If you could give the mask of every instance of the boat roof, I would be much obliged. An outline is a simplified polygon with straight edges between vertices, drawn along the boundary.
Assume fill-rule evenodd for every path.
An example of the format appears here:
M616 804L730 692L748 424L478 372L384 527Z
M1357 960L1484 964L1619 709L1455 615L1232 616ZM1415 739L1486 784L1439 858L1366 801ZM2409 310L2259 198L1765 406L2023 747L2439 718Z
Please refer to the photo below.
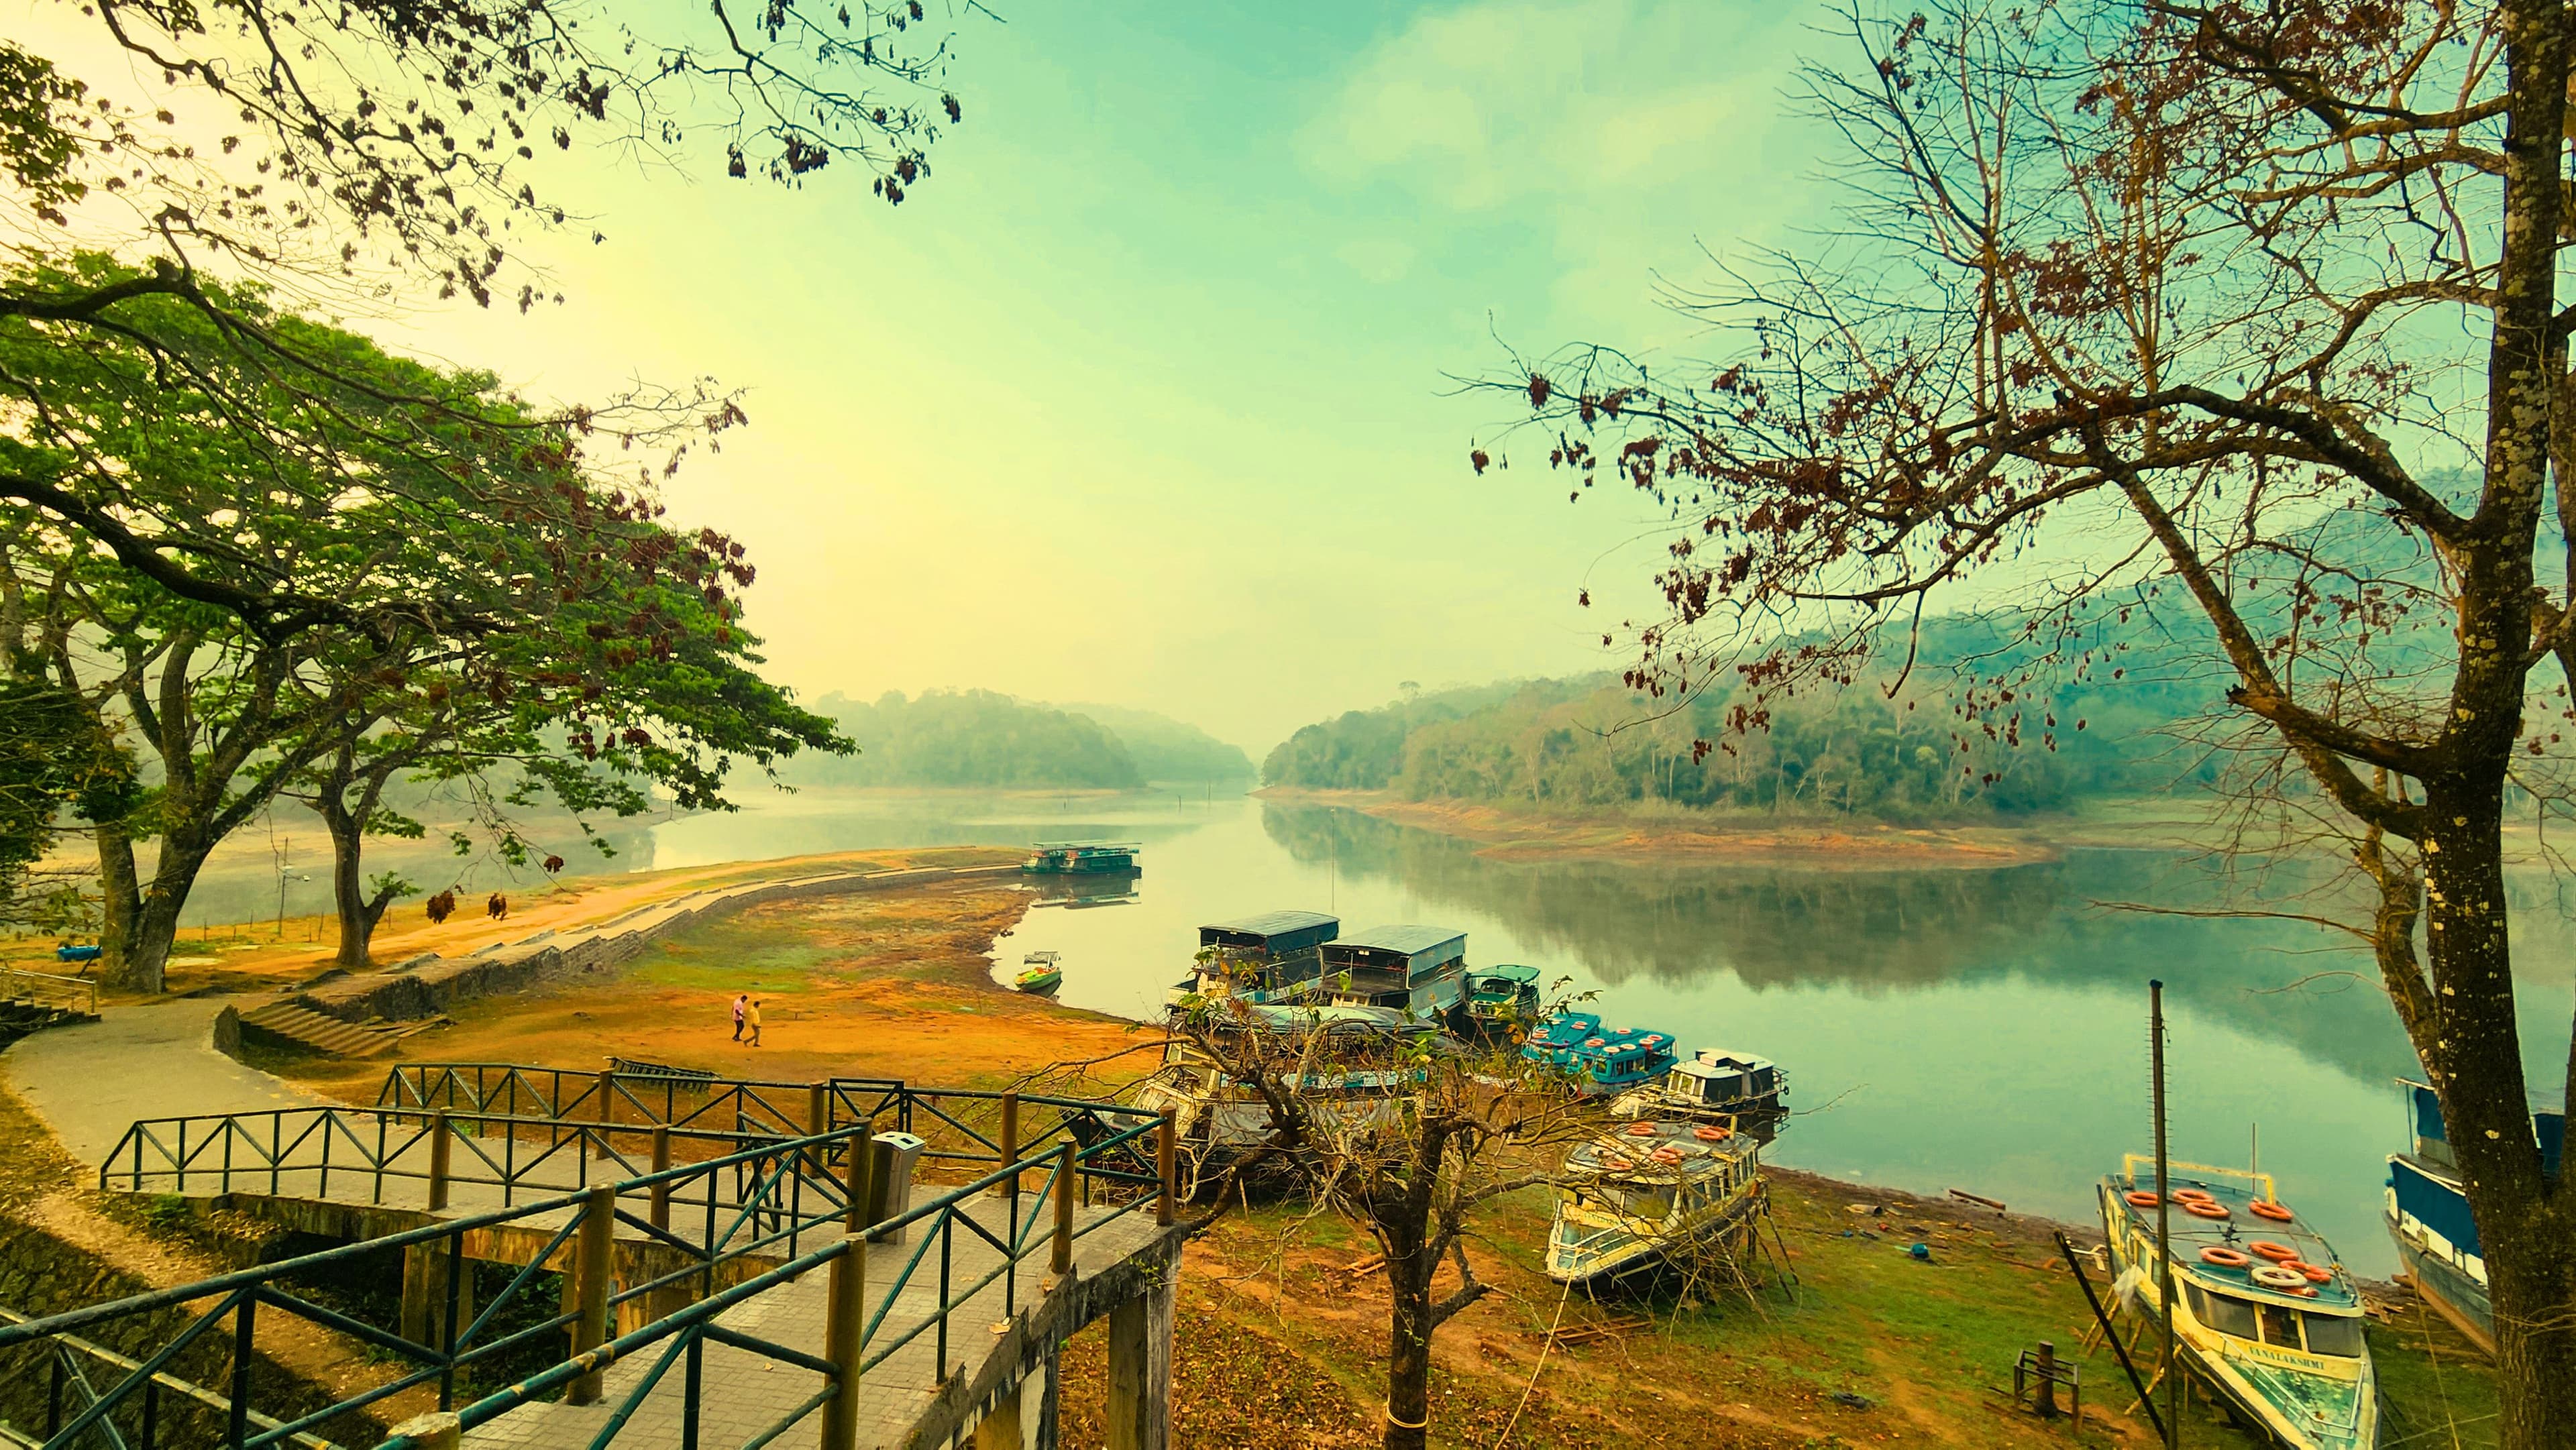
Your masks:
M1675 1063L1678 1068L1703 1072L1759 1070L1777 1067L1772 1061L1754 1054L1722 1049L1703 1048L1696 1051L1690 1059Z
M1758 1143L1749 1135L1693 1121L1640 1119L1576 1145L1568 1154L1564 1166L1569 1173L1643 1182L1678 1181L1707 1174L1730 1163L1758 1159ZM1665 1162L1657 1163L1653 1156L1660 1149L1671 1149ZM1727 1135L1713 1139L1700 1136L1703 1129Z
M1067 841L1039 841L1033 843L1033 848L1041 850L1093 849L1100 850L1141 850L1142 842L1107 840L1071 840Z
M1378 1033L1393 1036L1407 1036L1438 1032L1436 1025L1416 1019L1402 1009L1370 1006L1331 1006L1272 1003L1248 1006L1245 1010L1249 1024L1260 1030L1284 1033L1319 1029L1337 1033Z
M1603 1028L1597 1013L1569 1012L1551 1017L1532 1030L1523 1046L1523 1055L1534 1059L1560 1061L1574 1057L1608 1058L1624 1049L1635 1049L1650 1054L1670 1055L1673 1039L1656 1029L1621 1026Z
M1500 964L1472 970L1467 974L1472 978L1505 980L1522 984L1535 983L1541 975L1540 968L1515 964Z
M1204 924L1201 928L1202 932L1213 931L1268 937L1321 927L1338 928L1338 918L1327 914L1295 910L1281 910L1230 921Z
M2361 1305L2357 1287L2328 1241L2300 1216L2283 1223L2253 1214L2250 1205L2259 1199L2278 1201L2271 1175L2188 1164L2168 1164L2167 1188L2176 1198L2187 1189L2206 1193L2228 1212L2225 1218L2207 1218L2184 1212L2178 1202L2169 1216L2169 1233L2177 1266L2206 1284L2246 1296L2275 1300L2311 1310L2355 1310ZM2247 1247L2256 1241L2282 1244L2306 1262L2336 1270L2333 1280L2315 1285L2316 1297L2308 1298L2268 1288L2252 1281L2251 1272L2266 1261ZM2122 1209L2149 1234L2154 1233L2157 1207L2128 1202L2129 1192L2152 1193L2155 1184L2151 1158L2128 1154L2121 1172L2106 1176L2102 1183ZM2247 1254L2252 1263L2234 1267L2210 1263L2201 1257L2201 1250L2216 1248Z
M1465 932L1443 927L1403 924L1377 926L1354 932L1335 941L1332 945L1343 948L1390 951L1413 955L1431 951L1465 939Z

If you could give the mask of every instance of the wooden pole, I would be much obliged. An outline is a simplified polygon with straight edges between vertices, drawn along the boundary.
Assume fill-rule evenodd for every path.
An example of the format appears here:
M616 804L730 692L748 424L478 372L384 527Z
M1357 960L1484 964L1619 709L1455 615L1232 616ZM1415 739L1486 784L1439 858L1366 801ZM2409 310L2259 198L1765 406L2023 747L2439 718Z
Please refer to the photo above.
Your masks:
M649 1190L649 1220L657 1229L669 1229L671 1190L668 1181L656 1181ZM658 1176L672 1166L670 1136L668 1126L655 1126L651 1133L651 1173Z
M856 1450L859 1417L857 1404L863 1363L866 1296L865 1240L854 1234L844 1239L845 1251L831 1261L828 1271L825 1357L833 1364L835 1393L824 1403L819 1450ZM853 1173L853 1182L865 1175Z
M1058 1168L1054 1190L1054 1230L1050 1269L1055 1275L1062 1276L1072 1269L1076 1171L1075 1144L1068 1139L1059 1146Z
M574 1355L586 1354L609 1340L609 1305L613 1267L613 1229L616 1191L609 1185L599 1185L588 1190L576 1246L575 1287L577 1315L572 1327ZM604 1393L604 1370L595 1369L570 1383L563 1403L579 1406L599 1403Z
M1176 1109L1167 1107L1161 1111L1157 1132L1157 1168L1159 1183L1156 1212L1158 1226L1169 1227L1175 1220L1175 1199L1177 1172Z
M446 1112L442 1110L432 1115L429 1154L428 1208L432 1213L446 1210L449 1201L452 1154L452 1125Z
M2158 1288L2166 1404L2163 1420L2165 1444L2170 1449L2180 1445L2180 1409L2178 1398L2182 1378L2175 1371L2174 1289L2171 1252L2169 1160L2167 1134L2165 1042L2161 980L2151 980L2151 1054L2153 1081L2154 1141L2157 1205Z
M1006 1167L1018 1161L1019 1123L1019 1100L1017 1092L1005 1092L1001 1098L1000 1153L1001 1166ZM1019 1187L1018 1175L1014 1174L995 1185L993 1191L997 1197L1016 1198Z

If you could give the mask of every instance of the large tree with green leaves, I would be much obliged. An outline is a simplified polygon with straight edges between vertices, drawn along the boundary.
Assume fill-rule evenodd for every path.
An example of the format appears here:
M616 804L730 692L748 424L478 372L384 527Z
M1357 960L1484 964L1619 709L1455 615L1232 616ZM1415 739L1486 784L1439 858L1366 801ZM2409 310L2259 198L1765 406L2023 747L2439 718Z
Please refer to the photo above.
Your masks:
M2069 5L1854 12L1850 65L1817 68L1812 92L1843 142L1856 212L1811 248L1746 264L1683 303L1729 339L1727 355L1649 369L1607 349L1576 348L1496 380L1527 400L1557 469L1642 490L1679 526L1656 580L1667 611L1638 623L1639 683L1692 691L1719 677L1768 693L1849 684L1874 652L1902 669L1924 610L2006 599L2050 669L2109 681L2123 668L2102 623L2165 608L2195 615L2213 744L2231 761L2244 845L2338 852L2353 868L2354 903L2298 905L2367 953L2441 1100L2486 1258L2503 1372L2502 1439L2527 1450L2576 1438L2576 1185L2546 1161L2533 1131L2506 890L2507 826L2564 817L2576 662L2576 438L2569 296L2571 12L2545 0L2429 5L2091 0ZM1978 707L2040 747L2078 725L2030 707L2023 672L1987 678ZM2541 1047L2550 1087L2576 1085L2576 1050L2555 1034Z

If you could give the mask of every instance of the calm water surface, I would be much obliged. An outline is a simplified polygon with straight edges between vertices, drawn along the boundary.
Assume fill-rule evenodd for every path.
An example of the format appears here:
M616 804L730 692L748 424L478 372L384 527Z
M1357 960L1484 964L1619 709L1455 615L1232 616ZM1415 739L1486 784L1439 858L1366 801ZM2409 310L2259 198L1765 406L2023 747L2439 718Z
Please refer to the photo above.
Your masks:
M1686 1045L1735 1046L1773 1056L1791 1072L1795 1119L1770 1156L1790 1166L1918 1191L1963 1188L2032 1212L2089 1220L2092 1182L2125 1152L2149 1149L2146 981L2167 981L2173 1153L2180 1159L2243 1166L2259 1125L2262 1166L2356 1268L2384 1276L2395 1264L2376 1214L2384 1161L2406 1132L2393 1080L2414 1060L2382 995L2342 973L2370 970L2367 958L2311 926L2102 909L2097 901L2143 902L2188 910L2219 902L2218 887L2190 863L2153 851L2077 851L2059 862L1993 871L1800 871L1715 865L1507 864L1478 857L1468 845L1342 809L1279 806L1194 790L1102 800L890 799L805 793L766 810L672 822L656 832L651 864L664 867L862 847L1115 835L1147 843L1136 899L1112 905L1038 905L996 953L1005 974L1031 949L1062 952L1068 1004L1148 1017L1188 965L1198 924L1288 907L1333 911L1348 929L1412 921L1465 929L1471 963L1526 962L1572 978L1612 1020L1667 1029ZM2555 1080L2571 1011L2569 914L2546 878L2534 878L2518 898L2524 1029L2541 1080ZM2302 883L2276 879L2261 890L2281 898Z

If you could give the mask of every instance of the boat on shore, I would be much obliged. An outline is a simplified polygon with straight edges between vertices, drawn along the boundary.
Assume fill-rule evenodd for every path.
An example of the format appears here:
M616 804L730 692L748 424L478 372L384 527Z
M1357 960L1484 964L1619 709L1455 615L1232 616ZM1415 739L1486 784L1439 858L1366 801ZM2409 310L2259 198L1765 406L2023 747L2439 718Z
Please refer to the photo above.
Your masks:
M1531 1032L1520 1050L1523 1059L1567 1074L1578 1097L1614 1096L1658 1079L1673 1064L1673 1038L1656 1030L1603 1026L1599 1015L1588 1012L1562 1012L1545 1019Z
M1526 1028L1536 1023L1540 1008L1539 968L1514 964L1501 965L1469 969L1464 974L1461 1005L1462 1034L1498 1035L1515 1028Z
M1766 1208L1768 1198L1760 1175L1758 1144L1722 1126L1683 1120L1638 1120L1578 1145L1567 1156L1558 1183L1544 1270L1552 1280L1571 1286L1599 1285L1674 1267L1688 1272L1703 1256L1720 1252Z
M2428 1084L2401 1078L2408 1102L2413 1151L2389 1156L2384 1216L2407 1276L2420 1297L2491 1357L2495 1354L2494 1317L2479 1234L2446 1131L2437 1094ZM2564 1150L2567 1120L2563 1108L2540 1108L2531 1117L2546 1174L2557 1175Z
M1209 1016L1203 1033L1215 1044L1234 1034L1266 1034L1280 1046L1270 1059L1303 1061L1308 1069L1288 1088L1326 1131L1360 1129L1398 1121L1405 1098L1418 1088L1423 1073L1414 1059L1422 1038L1439 1036L1439 1029L1394 1009L1283 1004L1229 1004ZM1172 1110L1177 1148L1184 1162L1184 1183L1192 1188L1207 1174L1223 1170L1271 1142L1276 1131L1270 1107L1256 1086L1226 1073L1224 1064L1199 1043L1176 1033L1165 1044L1163 1064L1134 1089L1134 1105L1149 1112Z
M1722 1049L1700 1049L1687 1059L1673 1061L1662 1077L1621 1094L1610 1106L1614 1117L1673 1117L1732 1124L1738 1119L1781 1115L1786 1099L1786 1073L1766 1058Z
M1059 952L1051 950L1032 951L1024 958L1023 967L1014 980L1014 988L1022 993L1041 994L1050 993L1061 987L1062 977Z
M1257 1005L1290 1000L1311 992L1324 971L1319 949L1337 935L1341 926L1336 916L1292 909L1199 927L1199 947L1191 972L1166 994L1166 1004L1178 1008L1199 1001L1233 998Z
M1142 874L1138 860L1142 844L1134 842L1074 841L1035 843L1032 854L1022 865L1022 873L1034 875L1079 875Z
M1437 1022L1447 1019L1461 1004L1466 934L1442 927L1402 924L1372 927L1326 943L1321 947L1322 975L1312 995L1333 1007L1378 1007L1407 1013L1418 1020Z
M2132 1154L2098 1185L2099 1207L2117 1282L2135 1288L2134 1303L2152 1319L2171 1318L2176 1352L2184 1368L2217 1394L2241 1422L2288 1450L2367 1450L2377 1444L2378 1408L2359 1288L2326 1241L2280 1201L2270 1174L2183 1164L2168 1164L2166 1202L2158 1199L2152 1157ZM2177 1303L2168 1307L2159 1266L2157 1223L2160 1202L2170 1221L2170 1271Z

